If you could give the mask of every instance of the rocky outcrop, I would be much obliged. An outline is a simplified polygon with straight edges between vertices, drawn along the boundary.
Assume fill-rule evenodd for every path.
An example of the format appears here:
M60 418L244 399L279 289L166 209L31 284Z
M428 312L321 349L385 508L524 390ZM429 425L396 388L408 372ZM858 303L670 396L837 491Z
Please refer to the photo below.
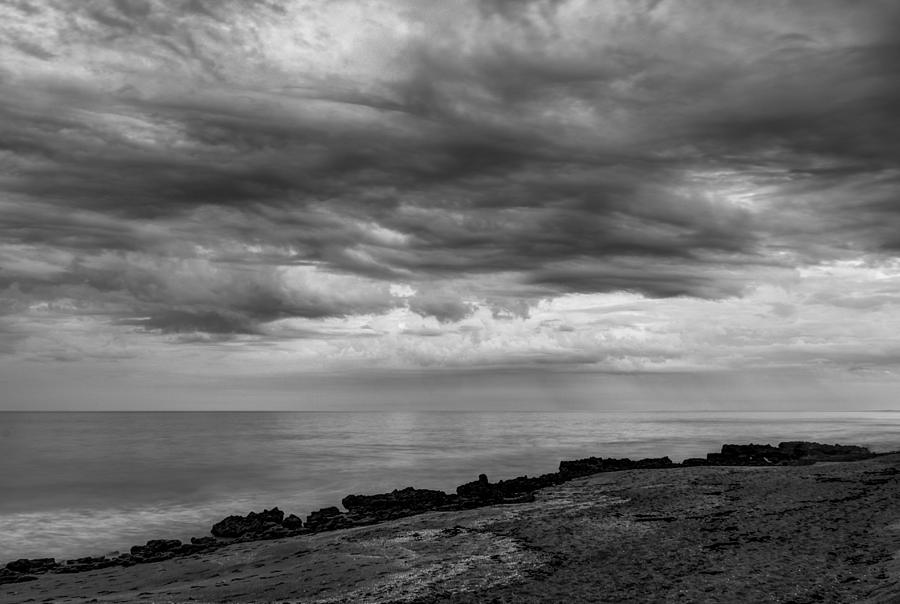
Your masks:
M710 465L774 465L794 459L778 450L778 448L771 445L751 444L745 445L724 444L720 453L707 453L707 460Z
M203 546L193 545L195 544L184 544L179 540L148 540L144 546L134 546L130 548L130 552L133 562L137 563L146 562L152 562L164 560L180 555L193 553Z
M793 458L815 461L852 461L866 459L876 456L868 448L860 446L835 444L831 445L813 442L795 441L779 442L778 449Z
M336 506L330 506L313 512L307 516L305 524L310 531L317 532L347 528L357 525L357 523L346 514L341 512Z
M59 563L53 558L44 558L24 559L24 558L9 562L5 565L6 569L13 572L29 574L46 572L59 567Z
M306 522L306 526L311 528L312 527L333 518L341 515L340 509L335 506L329 506L310 513L307 517Z
M478 480L457 487L458 507L465 508L479 507L486 505L520 503L533 501L535 491L564 482L565 478L558 473L553 473L534 477L522 476L507 480L502 480L495 483L490 483L486 475L480 474Z
M86 557L69 560L67 560L52 572L67 573L74 573L111 567L120 565L125 560L130 558L128 554L118 557L109 557L105 556L93 557Z
M563 476L558 473L549 473L536 477L522 476L507 480L502 480L497 483L497 488L505 499L518 497L526 493L532 493L538 490L563 483L565 480Z
M251 512L245 516L232 515L213 525L211 532L214 537L233 539L256 535L260 538L271 538L286 535L290 530L283 526L284 512L275 507L270 510L265 510L260 513Z
M480 474L477 481L466 483L457 487L456 491L461 501L461 507L475 507L471 504L480 505L488 505L501 502L502 497L496 487L496 485L492 485L485 474Z
M619 471L641 469L659 469L676 467L669 457L653 458L647 458L635 461L628 458L619 459L596 457L591 457L578 460L568 461L561 461L559 468L559 472L566 480L603 472Z
M10 570L6 568L0 568L0 585L4 584L19 583L37 580L38 577Z
M705 458L688 458L682 461L681 465L685 467L700 466L705 466L710 465L709 461Z
M190 540L192 545L197 545L205 547L214 547L220 543L215 537L205 536L203 537L192 537Z
M371 495L349 495L342 500L342 505L356 521L363 521L367 520L378 521L408 516L423 512L442 509L455 503L455 498L442 491L408 487L387 493Z
M792 465L814 463L818 461L850 461L864 459L875 456L870 450L864 447L849 445L830 445L813 442L797 441L780 442L777 447L767 444L752 444L743 445L729 444L723 445L720 452L707 454L707 464L712 465L745 466Z

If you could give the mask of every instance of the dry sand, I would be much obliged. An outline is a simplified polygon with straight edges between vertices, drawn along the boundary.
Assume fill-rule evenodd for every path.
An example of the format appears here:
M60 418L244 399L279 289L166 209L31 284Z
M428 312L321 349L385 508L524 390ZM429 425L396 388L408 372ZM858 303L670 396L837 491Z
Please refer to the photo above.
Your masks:
M616 472L596 475L540 491L535 502L457 512L431 513L373 526L270 541L236 544L207 554L150 564L73 574L47 574L32 582L0 586L0 602L421 602L756 602L900 602L900 453L864 461L795 467L705 467Z

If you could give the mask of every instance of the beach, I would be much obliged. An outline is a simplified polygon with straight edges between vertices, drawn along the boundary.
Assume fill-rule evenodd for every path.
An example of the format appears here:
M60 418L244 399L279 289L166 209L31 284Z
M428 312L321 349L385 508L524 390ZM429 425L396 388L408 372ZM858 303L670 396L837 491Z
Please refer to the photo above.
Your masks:
M511 412L434 413L426 412L380 413L93 413L0 413L0 564L11 559L43 557L62 559L101 555L155 539L182 539L206 534L212 524L228 515L277 506L299 515L340 502L348 493L377 493L410 485L453 492L457 486L484 473L493 479L554 472L560 461L596 455L637 458L668 456L675 462L713 452L724 443L775 442L797 439L859 444L881 452L899 449L900 413L852 412L828 413L794 412L525 413Z
M0 586L0 602L472 602L537 602L560 601L609 602L900 602L900 454L887 454L860 461L764 466L707 466L611 471L578 477L536 491L533 501L420 514L376 524L268 540L240 542L184 557L126 567L111 567L86 572L37 574L35 580Z

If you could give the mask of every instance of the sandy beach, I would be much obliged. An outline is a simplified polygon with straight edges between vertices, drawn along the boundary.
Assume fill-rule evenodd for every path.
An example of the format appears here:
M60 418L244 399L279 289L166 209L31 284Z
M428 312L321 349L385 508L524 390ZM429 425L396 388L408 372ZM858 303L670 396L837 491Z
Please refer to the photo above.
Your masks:
M540 490L532 502L447 512L432 512L374 525L271 540L238 543L200 554L153 563L68 574L41 574L36 580L0 586L0 602L288 602L319 603L356 602L725 602L900 602L900 453L855 462L765 467L692 467L604 472Z

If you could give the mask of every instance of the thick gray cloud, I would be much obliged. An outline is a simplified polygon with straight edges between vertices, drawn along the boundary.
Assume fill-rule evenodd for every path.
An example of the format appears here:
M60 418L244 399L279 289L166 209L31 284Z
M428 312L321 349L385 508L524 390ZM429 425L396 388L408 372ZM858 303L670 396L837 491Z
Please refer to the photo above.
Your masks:
M473 310L463 291L454 298L439 282L504 274L535 298L561 293L630 291L657 297L719 298L741 294L759 271L840 257L843 252L892 255L900 248L898 194L900 109L898 8L891 2L677 3L475 2L450 10L437 3L335 4L128 1L68 3L19 1L1 3L0 134L1 238L20 258L0 272L0 286L28 293L55 287L117 308L115 320L165 332L256 333L261 321L380 312L402 306L443 321L459 321ZM315 285L285 285L283 268L311 267L359 287L359 293L324 292ZM388 282L406 282L423 291L408 300L388 295ZM521 304L522 290L490 295L492 305Z

